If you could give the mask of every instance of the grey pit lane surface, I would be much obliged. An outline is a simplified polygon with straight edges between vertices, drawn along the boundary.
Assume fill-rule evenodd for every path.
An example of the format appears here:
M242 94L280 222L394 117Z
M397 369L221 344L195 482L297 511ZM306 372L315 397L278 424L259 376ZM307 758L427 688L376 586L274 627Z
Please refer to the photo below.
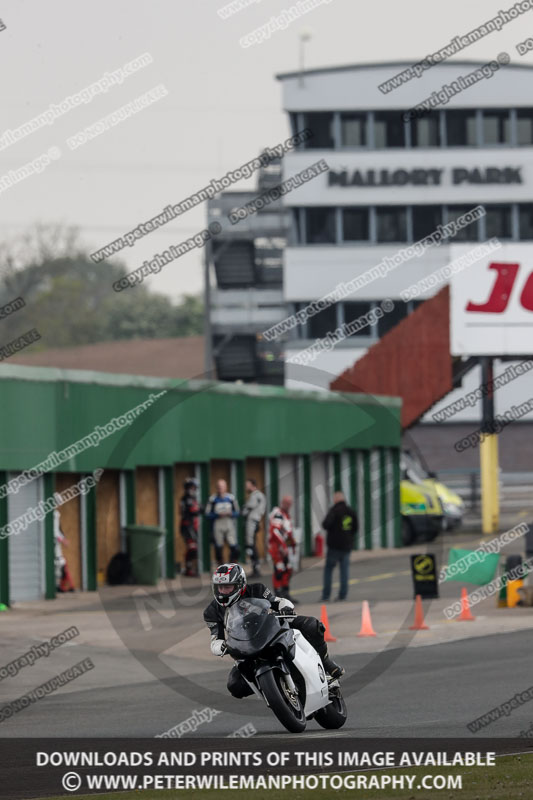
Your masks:
M465 724L532 685L530 662L532 638L530 633L519 632L404 650L390 668L347 700L349 715L347 724L339 731L324 731L312 720L301 739L337 736L375 737L472 737ZM156 680L145 683L52 695L23 710L0 726L0 737L124 736L153 737L182 722L201 706L179 696L179 677L166 686ZM202 724L191 738L226 736L249 722L253 723L259 735L296 738L283 729L276 719L258 715L259 699L248 698L234 702L240 713L223 713L215 716L211 722ZM525 704L482 730L477 736L490 737L516 737L533 723L533 702ZM222 668L203 675L207 687L218 689L224 687L230 663ZM364 665L372 656L368 653L342 658L343 665L352 672ZM91 652L94 661L98 661L98 652Z

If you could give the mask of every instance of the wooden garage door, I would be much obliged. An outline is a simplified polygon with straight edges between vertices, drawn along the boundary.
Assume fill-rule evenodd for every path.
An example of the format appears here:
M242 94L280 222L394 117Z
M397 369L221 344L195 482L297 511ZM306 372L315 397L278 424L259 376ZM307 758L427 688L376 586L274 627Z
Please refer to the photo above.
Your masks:
M135 489L136 507L136 523L140 525L159 525L159 495L158 468L154 467L138 467L136 470L136 485Z
M196 465L192 463L181 463L174 466L174 502L175 524L175 561L183 567L185 554L185 544L180 532L180 500L184 492L184 481L190 477L195 477L195 473Z
M80 495L72 498L57 508L60 514L60 527L67 540L66 544L62 548L75 588L82 589L82 552L81 529L81 510ZM80 482L81 475L77 473L57 473L55 477L55 492L60 493Z
M119 474L118 470L110 470L106 469L99 480L96 491L96 524L97 546L97 571L105 575L109 563L112 557L121 550L120 511Z
M258 489L265 494L265 459L261 458L247 458L245 464L245 478L252 478L256 481ZM260 557L264 559L266 552L266 536L267 528L265 516L261 522L256 541ZM267 508L266 513L267 518L271 509Z
M217 480L222 479L226 480L228 487L228 491L232 492L231 481L231 460L219 460L212 460L210 464L210 494L216 493L216 486Z

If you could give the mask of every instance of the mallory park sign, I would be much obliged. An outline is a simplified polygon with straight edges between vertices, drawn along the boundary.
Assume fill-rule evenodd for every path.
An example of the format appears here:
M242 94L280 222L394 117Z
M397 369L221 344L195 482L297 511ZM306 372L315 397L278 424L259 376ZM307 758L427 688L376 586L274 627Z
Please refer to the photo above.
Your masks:
M442 185L443 174L448 171L451 185L471 184L475 185L500 184L523 184L521 172L522 167L513 167L497 168L493 167L481 168L474 168L456 167L448 170L440 169L424 169L420 168L410 169L370 169L366 170L340 171L328 170L328 186L350 187L354 186L363 187L433 186L438 186Z

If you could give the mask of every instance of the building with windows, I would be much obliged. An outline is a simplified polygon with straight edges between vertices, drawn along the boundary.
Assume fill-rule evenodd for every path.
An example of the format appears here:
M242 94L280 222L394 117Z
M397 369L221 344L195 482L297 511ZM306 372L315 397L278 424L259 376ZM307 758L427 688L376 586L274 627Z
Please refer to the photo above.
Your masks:
M452 61L439 64L395 88L388 80L410 65L406 63L384 63L335 67L279 75L283 99L293 133L309 127L314 135L283 158L283 180L324 158L329 168L284 196L283 201L292 215L284 258L284 295L288 314L300 312L301 322L292 328L290 341L286 346L285 382L288 387L327 388L331 380L367 352L368 348L409 314L422 301L442 289L442 283L415 300L402 301L402 291L450 262L451 243L475 244L496 237L504 243L533 243L533 102L531 94L532 67L519 64L499 65L486 77L479 62ZM337 328L379 309L386 298L395 305L375 322L358 328L335 346L321 352L308 368L290 361L294 355ZM426 248L422 255L404 256L408 247L454 221L459 226L453 237L443 238L440 245ZM498 399L507 408L519 397L533 397L533 378L525 375L518 391L516 382L499 390ZM340 289L381 263L395 265L344 296ZM465 377L462 389L453 391L442 404L451 403L456 392L462 394L481 383L479 367ZM457 413L455 422L480 418L478 404ZM325 301L309 313L308 306L338 289L337 301ZM424 113L411 112L424 101L437 106ZM509 365L498 364L496 373ZM481 205L485 212L472 212Z

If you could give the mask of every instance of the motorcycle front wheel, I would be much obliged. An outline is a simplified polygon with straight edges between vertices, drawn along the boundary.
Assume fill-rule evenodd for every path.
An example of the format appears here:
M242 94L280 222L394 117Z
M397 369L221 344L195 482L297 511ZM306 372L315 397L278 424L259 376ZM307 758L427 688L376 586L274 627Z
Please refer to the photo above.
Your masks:
M283 673L276 669L261 674L257 679L259 686L273 713L289 732L299 733L306 729L306 716L299 696L290 691Z

